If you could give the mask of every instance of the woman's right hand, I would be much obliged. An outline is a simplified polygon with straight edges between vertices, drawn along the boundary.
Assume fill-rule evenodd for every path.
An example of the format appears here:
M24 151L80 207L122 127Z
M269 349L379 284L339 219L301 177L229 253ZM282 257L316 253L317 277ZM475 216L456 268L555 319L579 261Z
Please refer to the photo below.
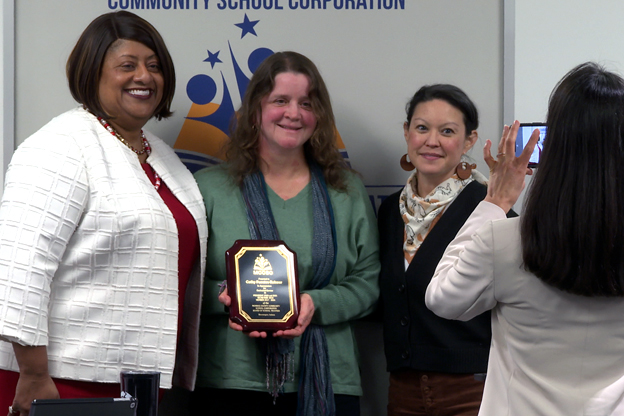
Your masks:
M21 416L28 416L32 401L36 399L59 399L59 393L48 372L47 346L24 346L13 342L13 348L20 372L15 395L12 407L14 412L8 416L14 416L18 414Z
M228 291L227 287L225 287L222 292L219 293L218 298L219 302L223 304L224 306L229 307L231 303L231 299L229 295L228 296Z
M224 306L229 307L231 304L231 298L228 294L227 287L219 294L218 298L219 302L223 304ZM267 338L267 333L263 331L262 332L258 331L253 331L246 333L249 337L254 338ZM239 331L243 331L243 327L241 325L237 324L231 320L228 319L229 325L230 328Z
M17 384L15 397L12 405L13 413L8 416L17 416L15 415L25 416L29 415L30 407L33 400L50 399L57 399L60 397L57 388L49 375L30 375L21 373Z
M487 195L484 200L492 203L500 207L506 212L510 210L517 200L525 186L525 175L532 175L532 170L528 166L529 161L535 147L539 139L539 130L536 129L532 134L521 154L517 158L515 155L515 142L519 127L519 122L515 121L511 127L505 126L498 147L497 160L491 154L491 141L487 140L484 149L484 159L490 169L490 177L488 185Z

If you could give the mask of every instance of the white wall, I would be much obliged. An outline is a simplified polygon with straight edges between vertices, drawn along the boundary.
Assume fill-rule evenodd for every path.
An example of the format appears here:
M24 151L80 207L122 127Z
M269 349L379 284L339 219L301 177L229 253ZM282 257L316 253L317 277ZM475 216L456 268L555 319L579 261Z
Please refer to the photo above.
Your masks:
M525 122L545 121L549 96L556 83L571 69L581 63L591 60L604 65L610 70L624 74L624 26L621 21L624 16L624 7L622 2L613 0L595 0L590 2L581 0L553 0L549 1L537 0L505 0L505 49L513 48L513 55L505 58L505 123L510 123L515 119ZM519 211L524 200L524 194L514 208ZM513 30L508 30L507 22L515 24ZM526 182L530 186L530 177Z
M213 70L203 61L207 50L221 50L220 58L225 61L229 56L227 41L236 49L265 46L275 50L293 49L310 56L320 68L331 93L339 129L354 167L363 173L366 185L402 185L407 177L397 164L406 147L402 134L405 103L419 87L426 83L445 82L456 84L465 90L476 103L481 115L480 136L496 140L502 117L502 0L436 0L406 0L405 10L395 11L365 10L236 10L218 10L213 7L209 10L132 10L149 20L163 35L175 60L178 82L174 104L175 116L163 122L150 124L149 128L171 143L175 141L191 105L185 90L188 79L202 71L216 79L225 66L220 64ZM98 14L108 11L108 0L67 0L48 2L37 0L20 0L16 5L16 69L16 140L18 144L60 112L75 105L68 92L64 73L65 61L82 30ZM253 20L260 20L256 38L248 34L243 40L231 23L241 21L245 13ZM481 167L485 167L477 150L475 158ZM231 73L225 70L224 77L231 80ZM67 10L71 10L71 19L67 18Z
M2 195L4 180L4 175L13 151L14 143L14 5L13 0L3 0L0 4L0 198Z
M516 23L515 34L515 89L514 93L515 117L526 122L541 121L545 119L549 95L556 83L571 69L578 64L591 60L605 65L608 69L623 73L624 69L624 26L622 22L624 15L624 3L614 0L596 0L592 1L574 0L517 0L515 4Z

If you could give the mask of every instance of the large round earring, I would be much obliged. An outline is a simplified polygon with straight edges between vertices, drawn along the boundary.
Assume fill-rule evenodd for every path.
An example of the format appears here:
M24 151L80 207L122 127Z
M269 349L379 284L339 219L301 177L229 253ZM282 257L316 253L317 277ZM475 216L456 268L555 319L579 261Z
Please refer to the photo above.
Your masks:
M456 168L456 173L459 179L464 180L468 179L471 175L473 169L476 169L476 164L470 164L467 162L463 161L458 164Z
M408 154L405 154L401 157L400 161L400 165L403 170L407 171L411 171L415 169L415 167L408 157Z

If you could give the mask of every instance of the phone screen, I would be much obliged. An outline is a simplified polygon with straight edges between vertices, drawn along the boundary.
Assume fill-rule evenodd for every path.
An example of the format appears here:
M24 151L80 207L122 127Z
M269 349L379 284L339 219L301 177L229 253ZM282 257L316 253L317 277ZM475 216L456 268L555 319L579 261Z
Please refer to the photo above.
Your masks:
M533 131L537 129L540 131L540 136L537 144L531 156L529 163L530 168L538 166L544 143L547 128L544 123L521 123L516 139L515 150L516 156L519 156L528 142Z

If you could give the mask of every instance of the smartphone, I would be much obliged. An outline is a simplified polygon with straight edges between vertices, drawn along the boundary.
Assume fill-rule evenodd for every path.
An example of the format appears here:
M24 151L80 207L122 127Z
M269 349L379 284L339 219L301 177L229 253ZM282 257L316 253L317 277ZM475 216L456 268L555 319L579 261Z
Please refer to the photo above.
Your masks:
M533 131L537 129L540 131L540 136L529 162L529 167L537 167L539 164L541 154L546 136L547 127L545 123L541 122L535 122L533 123L521 123L516 139L515 148L515 152L516 156L519 156L528 142Z

